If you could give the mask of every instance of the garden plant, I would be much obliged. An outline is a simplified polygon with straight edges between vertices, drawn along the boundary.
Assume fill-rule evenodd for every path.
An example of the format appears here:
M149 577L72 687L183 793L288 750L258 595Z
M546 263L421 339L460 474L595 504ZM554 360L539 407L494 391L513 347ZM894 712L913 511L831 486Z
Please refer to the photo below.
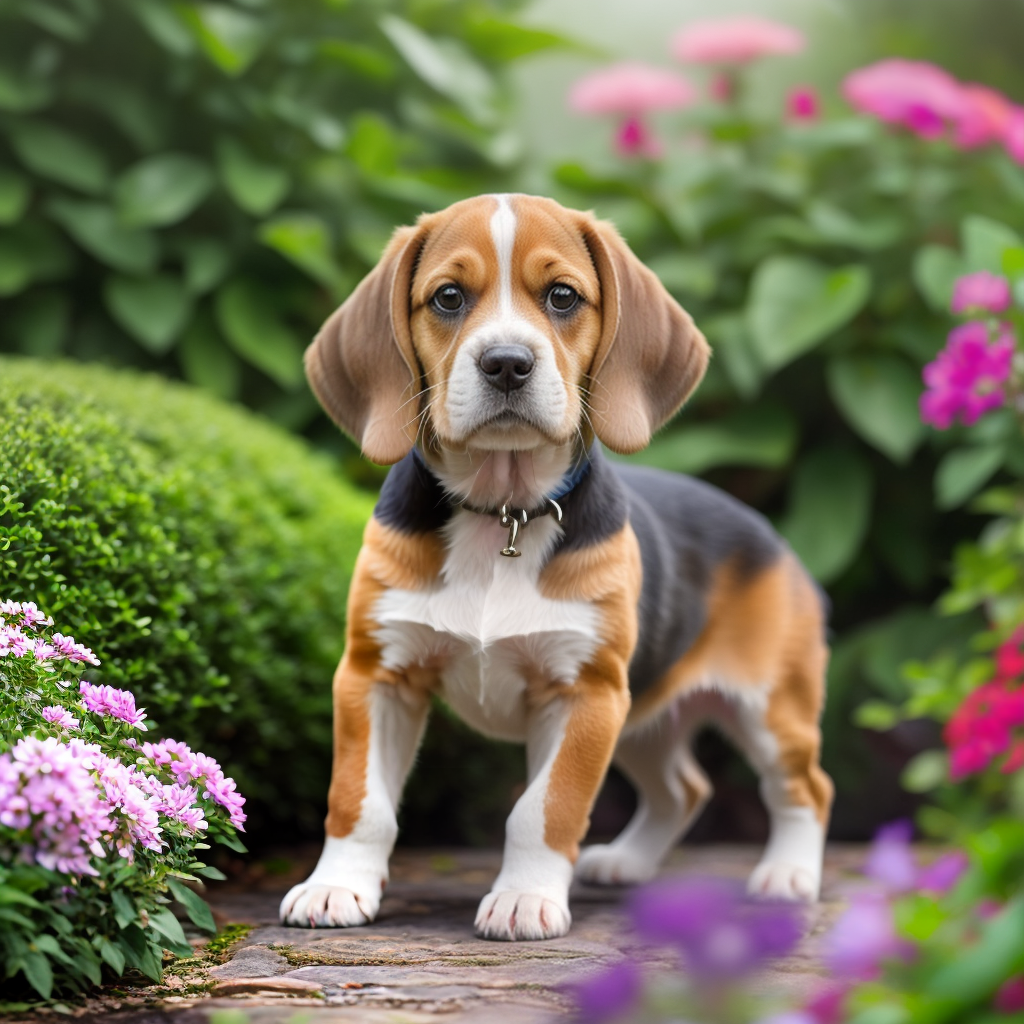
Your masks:
M165 949L175 956L192 956L192 949L170 905L177 900L187 917L202 931L216 931L209 907L186 883L224 876L200 859L212 839L244 852L236 834L246 820L243 797L213 758L191 750L186 744L148 735L147 716L130 691L92 684L81 677L83 667L101 665L91 649L52 627L53 621L32 602L0 601L0 990L0 1011L18 1009L20 1000L72 994L133 969L153 980L160 980Z

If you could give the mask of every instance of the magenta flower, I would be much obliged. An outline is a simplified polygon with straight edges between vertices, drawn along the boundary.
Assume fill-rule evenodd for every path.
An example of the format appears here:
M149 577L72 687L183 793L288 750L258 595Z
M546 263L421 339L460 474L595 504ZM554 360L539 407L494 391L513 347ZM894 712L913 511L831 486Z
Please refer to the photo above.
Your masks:
M969 866L969 859L965 853L957 850L944 854L919 872L916 884L920 891L928 892L938 895L943 895L952 889Z
M184 786L192 781L201 782L205 786L204 795L225 808L233 825L244 832L244 823L247 817L243 810L245 799L237 791L234 780L225 776L218 762L207 755L194 752L185 744L169 738L155 744L143 743L143 753L157 765L162 766L166 765L175 776L178 784Z
M810 86L800 86L792 88L788 93L786 100L786 111L788 120L796 122L806 122L818 120L820 116L820 99L816 90Z
M857 110L870 114L888 123L901 125L926 138L937 138L945 132L948 124L959 124L968 113L968 104L963 88L957 80L936 65L900 59L887 59L857 70L846 77L842 89L844 97Z
M74 662L85 662L95 665L99 665L100 661L89 648L77 643L73 638L55 631L50 640L56 650L66 658Z
M1024 1009L1024 975L1017 975L1004 982L997 992L993 1002L997 1010L1004 1014L1016 1014Z
M642 975L639 965L630 960L622 960L572 986L570 993L575 1004L577 1020L590 1024L599 1024L623 1016L637 1005L642 995Z
M1011 293L1009 283L1005 277L983 270L960 277L955 283L951 305L952 313L977 312L986 312L997 313L1005 311L1011 304Z
M883 962L890 959L906 959L914 948L896 934L892 908L883 895L860 893L840 917L825 941L825 960L834 974L851 979L871 979L877 977Z
M143 723L146 716L143 709L136 709L134 695L128 691L116 689L109 686L96 686L82 679L79 687L83 704L87 710L113 717L132 725L144 732L148 729Z
M791 904L750 902L745 899L742 885L718 878L707 878L699 876L656 883L635 892L630 908L634 926L640 936L648 941L675 945L685 953L688 965L695 978L718 981L739 976L753 970L766 960L791 952L803 932L796 909Z
M962 91L965 102L965 109L956 126L954 141L957 146L963 149L971 149L1004 140L1012 117L1017 108L1005 95L984 85L969 83L962 86Z
M1024 165L1024 109L1017 107L1012 112L1006 126L1003 140L1005 150L1016 163Z
M585 114L612 114L620 116L620 126L616 136L616 148L624 155L661 156L662 147L645 122L644 116L653 110L685 107L694 101L696 94L689 82L679 74L636 63L622 63L588 75L574 84L569 95L569 104L572 109Z
M920 399L921 419L939 429L948 429L958 416L967 425L973 424L985 413L1003 404L1005 397L1003 386L1010 374L1015 343L1013 335L1006 329L990 344L988 327L982 322L972 321L957 327L950 333L947 344L934 361L924 366L923 377L927 389Z
M895 893L906 892L914 888L917 881L918 871L910 845L914 827L909 820L901 820L878 829L863 871L867 876L880 883L888 890Z
M695 22L683 27L672 39L671 48L673 55L682 61L705 64L745 64L764 56L800 53L807 44L803 34L790 26L754 15L746 15L720 19L714 19Z
M71 715L69 711L58 705L44 707L41 711L42 717L46 720L66 730L77 730L80 726L80 720Z
M56 648L40 637L35 639L32 643L32 652L37 662L43 662L51 660L57 653Z
M33 641L17 626L6 625L0 627L0 657L10 655L21 657L33 649Z

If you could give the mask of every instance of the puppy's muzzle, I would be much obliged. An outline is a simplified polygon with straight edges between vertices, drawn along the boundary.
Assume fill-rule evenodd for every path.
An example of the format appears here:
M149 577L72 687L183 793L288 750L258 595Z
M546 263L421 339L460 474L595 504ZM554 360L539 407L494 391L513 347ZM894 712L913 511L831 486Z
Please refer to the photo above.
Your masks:
M523 345L509 344L501 344L488 347L481 355L478 364L481 372L487 383L507 396L512 391L523 387L531 376L535 363L535 357L531 350Z

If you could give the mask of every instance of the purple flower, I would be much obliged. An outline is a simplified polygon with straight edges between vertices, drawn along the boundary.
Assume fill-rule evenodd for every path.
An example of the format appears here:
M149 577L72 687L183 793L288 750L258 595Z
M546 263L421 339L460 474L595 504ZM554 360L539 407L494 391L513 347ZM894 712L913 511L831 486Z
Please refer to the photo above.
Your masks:
M947 345L923 371L923 379L928 388L920 399L921 419L939 429L948 429L958 415L966 425L974 424L985 412L1002 405L1005 396L1002 386L1010 375L1015 339L1008 327L1002 327L997 338L990 344L988 326L980 321L972 321L954 328L949 335Z
M572 987L571 995L575 1004L577 1019L588 1024L598 1024L622 1016L636 1006L642 994L642 975L639 965L630 960L623 960L607 967L599 973L588 978Z
M193 752L186 744L169 738L156 743L143 743L142 752L158 766L167 766L174 775L179 785L185 785L192 781L205 783L204 796L216 802L228 811L231 824L244 832L244 823L247 817L243 810L245 799L237 792L234 780L225 776L218 762L208 755Z
M914 827L909 820L900 820L880 829L876 835L863 872L893 892L905 892L914 888L917 880L918 870L910 845Z
M32 643L32 652L35 658L39 662L43 662L52 659L57 653L57 649L40 637L35 639Z
M50 621L45 614L40 611L34 602L23 602L20 607L20 611L23 624L27 627L32 627L38 623L49 623Z
M649 941L676 945L684 952L691 972L698 979L722 980L748 973L769 958L784 955L793 949L802 933L798 911L790 904L746 901L742 885L719 878L692 877L657 883L638 891L633 898L631 909L634 926L641 937Z
M46 720L66 730L77 730L81 722L68 711L59 705L45 706L41 711L42 717Z
M89 648L77 643L72 637L56 632L51 636L51 642L57 651L70 661L77 662L86 662L97 666L101 662Z
M975 312L986 312L997 313L1005 311L1011 305L1011 294L1009 284L1005 277L985 271L979 271L960 277L955 283L951 305L952 313Z
M32 640L25 635L18 626L0 626L0 656L12 655L16 657L22 657L32 649Z
M172 820L182 823L192 832L206 829L208 825L201 807L194 806L198 796L198 789L192 785L184 787L177 784L166 785L150 778L151 791L156 798L158 810Z
M96 686L82 679L79 687L83 704L87 710L113 717L130 724L144 732L148 728L142 723L146 716L143 709L136 709L134 695L128 691L116 689L109 686Z
M963 851L952 851L941 856L932 863L920 871L917 880L917 888L923 891L930 892L941 895L953 888L969 865L969 859Z
M907 959L913 948L896 934L892 908L885 897L876 893L861 893L856 896L848 909L840 916L825 942L825 955L827 964L834 973L842 977L869 979L877 976L883 961L896 958Z

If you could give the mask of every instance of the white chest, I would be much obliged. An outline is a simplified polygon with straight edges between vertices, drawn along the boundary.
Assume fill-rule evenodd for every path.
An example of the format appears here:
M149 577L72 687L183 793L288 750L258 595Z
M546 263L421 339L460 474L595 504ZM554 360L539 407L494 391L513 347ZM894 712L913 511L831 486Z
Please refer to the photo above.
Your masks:
M538 576L561 528L550 516L533 521L521 534L517 546L524 552L520 558L505 558L498 553L507 541L507 531L493 518L459 510L446 529L448 553L439 586L429 591L388 590L374 608L384 667L394 670L420 665L438 669L444 698L465 721L484 733L506 739L522 739L526 731L526 686L547 683L572 685L581 665L592 655L600 639L598 610L586 602L550 600L538 591Z

